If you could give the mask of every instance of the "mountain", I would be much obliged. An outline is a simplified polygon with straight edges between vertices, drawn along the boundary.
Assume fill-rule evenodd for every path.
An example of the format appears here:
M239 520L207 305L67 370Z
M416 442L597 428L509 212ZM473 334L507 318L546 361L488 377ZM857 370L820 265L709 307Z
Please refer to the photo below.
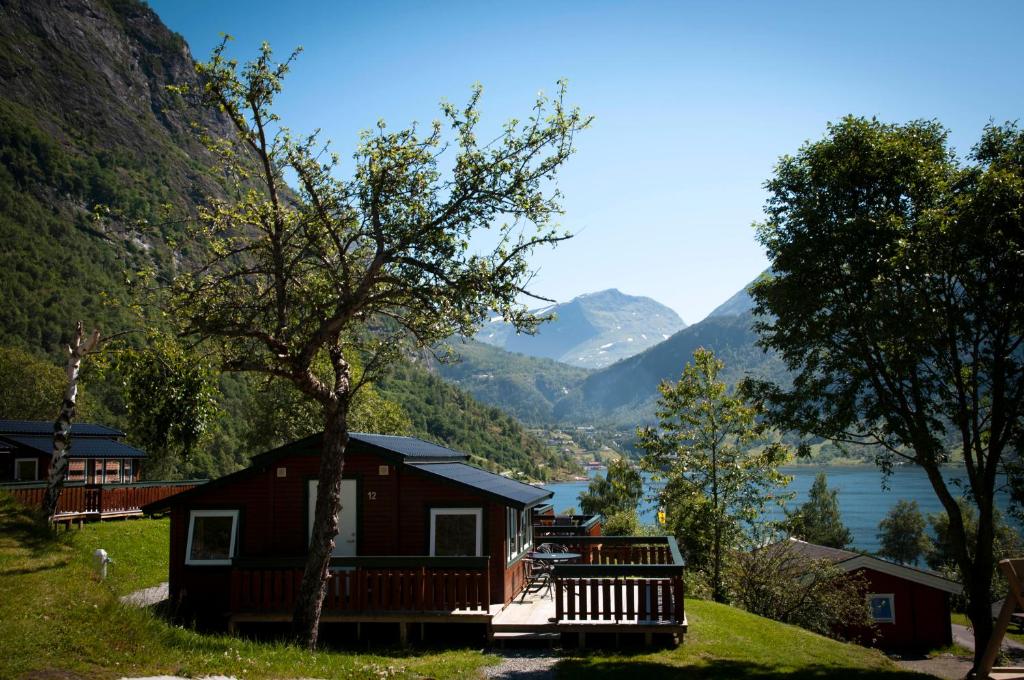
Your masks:
M580 385L592 371L545 358L539 358L511 352L470 339L459 339L448 343L453 355L449 361L435 363L434 369L440 376L470 393L478 400L484 403L499 406L529 425L542 425L556 423L564 418L568 407L566 401L576 394Z
M535 335L516 334L512 327L496 317L476 335L476 340L513 352L535 357L542 357L585 368L600 368L637 353L660 342L686 326L674 311L650 298L626 295L614 289L579 296L570 301L535 311L539 314L554 313L555 319L542 325Z
M584 418L602 418L626 424L652 420L657 396L657 386L663 380L678 380L686 363L692 361L692 352L701 347L710 349L726 364L722 376L728 383L735 383L747 376L776 378L785 373L781 361L756 346L757 337L753 330L752 301L746 286L700 322L681 330L664 341L640 353L591 374L580 385L578 416Z
M111 334L141 326L131 310L130 281L141 268L152 267L165 278L190 259L190 252L173 245L206 196L222 194L213 158L190 125L198 119L215 135L230 137L232 128L220 113L200 108L168 90L168 86L195 82L194 64L185 40L168 29L148 6L137 0L0 0L0 346L16 346L57 362L78 318ZM565 464L510 416L480 404L456 387L436 384L437 378L413 366L398 366L379 391L402 406L413 422L413 434L486 456L490 466L540 476ZM193 460L205 461L193 473L216 475L233 470L259 449L247 439L246 418L258 394L257 381L229 375L221 380L223 417L218 420L212 443ZM101 405L102 418L128 429L117 386L96 381L88 390ZM144 324L160 324L156 310Z

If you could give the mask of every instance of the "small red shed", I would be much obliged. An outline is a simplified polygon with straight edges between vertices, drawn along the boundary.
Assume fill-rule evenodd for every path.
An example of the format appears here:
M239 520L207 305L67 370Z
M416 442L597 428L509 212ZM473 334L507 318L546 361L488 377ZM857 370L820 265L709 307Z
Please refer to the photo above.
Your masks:
M847 573L865 576L869 584L865 596L870 604L878 635L872 645L885 649L931 649L951 645L950 595L962 593L962 585L932 572L899 564L869 555L813 544L790 537L788 547L806 558L828 560Z
M442 615L468 623L476 612L481 621L522 590L525 574L523 558L532 546L532 508L551 497L551 492L469 465L467 455L416 438L352 433L346 450L338 537L332 560L332 575L322 621L378 620L389 613L402 614L402 621L431 621ZM142 508L146 513L170 512L170 599L181 615L231 627L239 622L288 620L310 540L312 514L317 492L321 435L315 435L254 457L247 468Z

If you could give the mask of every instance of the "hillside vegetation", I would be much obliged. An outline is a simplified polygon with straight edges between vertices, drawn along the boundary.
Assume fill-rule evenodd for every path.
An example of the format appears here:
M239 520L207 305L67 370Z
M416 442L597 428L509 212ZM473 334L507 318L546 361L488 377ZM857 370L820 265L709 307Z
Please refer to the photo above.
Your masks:
M230 125L215 112L199 108L169 92L167 85L195 82L194 64L184 39L167 29L148 6L138 0L11 0L0 10L0 236L0 346L26 350L40 363L57 367L77 319L110 335L139 329L139 325L162 326L159 310L149 310L141 322L131 309L134 298L131 285L140 270L152 266L161 278L171 275L194 254L177 245L185 222L208 196L222 194L213 157L192 131L189 121L200 120L217 134L229 135ZM567 466L514 420L448 387L442 398L426 372L399 365L388 383L414 423L410 433L478 455L491 468L517 470L537 479ZM271 445L255 436L252 418L257 400L265 398L258 380L230 374L219 381L223 413L209 439L177 472L187 476L218 476L245 465L249 457ZM115 375L101 380L85 362L89 416L131 432ZM54 415L61 396L54 395ZM129 343L142 335L127 335Z

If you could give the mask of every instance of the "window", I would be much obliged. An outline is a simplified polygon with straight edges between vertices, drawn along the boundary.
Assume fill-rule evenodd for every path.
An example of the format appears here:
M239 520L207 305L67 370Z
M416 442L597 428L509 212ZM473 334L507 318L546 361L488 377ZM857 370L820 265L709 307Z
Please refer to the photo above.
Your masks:
M20 481L35 481L38 477L38 459L34 458L19 458L15 460L15 480Z
M190 512L190 521L186 552L186 565L229 565L235 553L239 510L195 510Z
M127 483L134 481L134 461L130 459L125 459L122 464L123 476L123 481Z
M67 477L67 481L72 482L77 482L84 481L85 477L85 461L80 459L73 459L69 461Z
M868 594L868 600L874 621L882 623L895 623L894 600L894 594Z
M507 561L511 562L518 558L532 547L533 534L532 519L528 510L517 510L508 506L506 510L506 533Z
M482 543L482 508L431 508L430 513L430 556L480 556Z
M121 464L120 460L114 459L107 459L105 463L104 483L121 483Z

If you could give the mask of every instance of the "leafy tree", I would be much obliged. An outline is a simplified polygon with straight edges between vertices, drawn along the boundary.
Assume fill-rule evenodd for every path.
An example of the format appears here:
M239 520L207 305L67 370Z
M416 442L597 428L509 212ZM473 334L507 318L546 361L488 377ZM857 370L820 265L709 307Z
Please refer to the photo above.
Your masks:
M880 542L879 555L904 564L917 564L919 560L930 548L930 540L926 532L926 521L916 500L900 499L880 522L877 537Z
M956 578L958 574L956 555L950 528L951 524L947 512L929 513L927 520L935 537L930 543L925 553L925 563L932 569ZM994 511L993 576L991 589L987 597L990 602L1004 596L1007 592L1006 581L998 571L998 561L1005 558L1018 557L1024 552L1024 543L1016 530L1004 521L1000 512ZM978 514L974 506L961 497L958 503L969 540L975 540L979 527Z
M22 349L11 347L0 347L0 417L8 419L52 420L57 413L67 381L65 374L58 366ZM85 415L87 402L84 391L80 389L78 397L80 414Z
M842 522L838 502L838 490L828 488L826 472L818 472L810 489L808 500L794 511L787 511L786 528L793 535L807 542L835 548L845 548L853 540L849 530Z
M846 443L874 445L883 472L898 460L921 465L950 519L951 546L969 596L977 663L993 630L988 600L994 563L994 492L1000 471L1020 479L1016 446L1022 441L1024 402L1024 295L1024 135L1014 124L988 126L968 158L959 162L947 144L947 131L936 121L919 121L897 126L851 116L829 127L824 139L804 145L796 155L781 158L767 186L766 219L757 230L771 262L771 275L752 285L762 347L778 352L794 376L789 387L760 384L758 391L767 400L777 426ZM968 535L962 511L941 470L957 448L978 519L977 535Z
M846 573L828 560L809 559L794 548L790 541L781 541L737 556L728 570L729 584L736 604L752 613L786 623L797 625L820 634L839 639L862 638L874 625L865 595L869 586L866 576Z
M667 510L669 524L687 550L688 560L706 555L710 564L712 596L717 602L726 601L726 591L722 575L722 566L726 550L741 539L741 522L751 523L758 519L767 503L776 497L777 488L790 482L777 468L788 459L789 449L780 443L764 443L767 427L759 417L760 408L733 393L717 378L724 365L711 351L701 348L694 352L692 365L688 362L678 383L661 382L657 414L659 426L638 428L638 445L646 451L641 463L666 482L660 500Z
M574 135L589 123L577 110L564 108L564 84L553 99L541 96L526 121L509 120L492 140L482 145L477 138L480 90L476 87L465 108L442 104L443 118L424 131L416 126L392 132L383 121L361 135L350 177L342 178L338 158L318 142L316 135L296 136L282 126L272 108L292 59L276 63L266 43L257 58L241 67L226 56L223 42L199 68L205 101L227 114L237 134L238 146L210 138L228 185L228 198L212 198L191 235L203 245L199 265L173 280L170 310L182 333L205 341L219 354L223 370L264 374L286 380L320 407L324 432L317 501L308 558L293 612L293 627L300 642L314 647L337 519L350 409L355 393L411 345L428 347L455 334L469 336L494 310L520 330L534 330L538 321L521 301L530 278L527 256L538 246L550 245L568 237L555 230L552 222L561 211L559 194L550 183L572 152ZM354 376L351 361L363 358L364 373ZM317 373L317 361L324 361L330 371Z
M600 514L606 519L616 514L631 512L635 514L636 508L643 494L643 481L639 472L624 458L620 458L609 465L604 476L595 476L590 482L587 490L579 496L580 505L584 514Z

